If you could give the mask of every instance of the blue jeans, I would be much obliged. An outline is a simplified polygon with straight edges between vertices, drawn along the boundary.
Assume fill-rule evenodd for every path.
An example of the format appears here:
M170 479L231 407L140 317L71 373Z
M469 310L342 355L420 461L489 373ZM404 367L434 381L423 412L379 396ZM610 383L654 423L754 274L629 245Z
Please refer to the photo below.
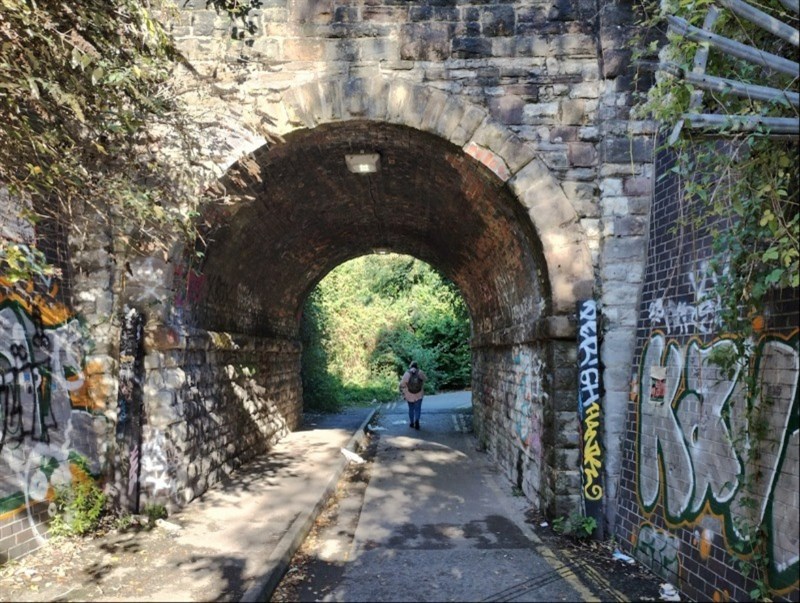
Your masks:
M421 411L422 399L415 402L407 402L409 411L409 420L412 425L420 420Z

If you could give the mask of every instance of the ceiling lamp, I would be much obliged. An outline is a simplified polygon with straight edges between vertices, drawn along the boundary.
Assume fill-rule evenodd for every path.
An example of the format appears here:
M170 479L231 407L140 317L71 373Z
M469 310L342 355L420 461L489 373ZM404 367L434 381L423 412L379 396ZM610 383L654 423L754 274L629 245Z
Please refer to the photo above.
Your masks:
M379 168L380 155L377 153L371 153L369 154L359 154L345 155L346 164L349 171L356 174L365 174L376 173Z

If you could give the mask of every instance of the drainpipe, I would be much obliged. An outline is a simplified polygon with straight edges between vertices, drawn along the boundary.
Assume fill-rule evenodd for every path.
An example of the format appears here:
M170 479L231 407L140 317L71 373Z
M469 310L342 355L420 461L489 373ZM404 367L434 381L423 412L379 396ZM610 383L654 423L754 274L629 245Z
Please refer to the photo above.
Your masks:
M140 467L140 455L142 435L142 395L144 370L143 355L143 336L144 316L137 310L126 305L123 312L123 322L120 334L118 405L116 436L118 456L117 461L118 468L116 473L120 508L126 509L133 514L139 513Z

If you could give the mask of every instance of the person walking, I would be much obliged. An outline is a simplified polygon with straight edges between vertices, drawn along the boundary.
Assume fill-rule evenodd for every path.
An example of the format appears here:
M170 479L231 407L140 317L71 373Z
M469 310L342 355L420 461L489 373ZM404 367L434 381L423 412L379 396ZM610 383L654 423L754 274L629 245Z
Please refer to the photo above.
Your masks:
M408 404L410 427L420 430L420 421L422 401L424 394L424 383L427 378L424 372L418 366L417 361L412 361L408 369L401 378L399 385L400 392Z

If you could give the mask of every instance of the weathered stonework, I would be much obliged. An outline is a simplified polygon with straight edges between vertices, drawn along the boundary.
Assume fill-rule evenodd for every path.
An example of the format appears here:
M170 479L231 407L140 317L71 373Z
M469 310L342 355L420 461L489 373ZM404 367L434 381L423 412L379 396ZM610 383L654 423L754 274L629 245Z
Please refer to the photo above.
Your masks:
M576 434L575 303L580 299L598 298L604 323L606 364L606 483L613 493L621 454L616 426L627 402L628 376L616 363L631 365L634 341L626 338L639 289L652 147L650 129L630 120L625 42L632 19L618 5L571 2L297 2L269 0L252 17L257 33L240 42L230 38L232 24L197 0L186 2L171 29L186 57L206 80L199 82L187 73L175 78L204 132L208 175L227 186L232 201L213 221L217 237L201 276L189 276L179 248L172 257L130 261L130 273L112 264L102 234L76 245L73 302L97 342L97 359L108 358L106 416L116 422L117 350L123 306L137 307L148 319L144 348L142 500L167 500L180 505L248 457L250 451L235 444L233 435L260 451L295 425L302 403L296 345L298 313L311 285L339 262L380 247L413 254L441 269L460 286L473 316L473 380L478 428L502 470L541 508L563 514L579 505L579 440ZM386 168L372 188L343 170L343 153L379 147ZM419 210L427 216L425 230L403 231L402 215ZM379 214L365 210L364 201L372 196L381 200ZM108 458L112 465L130 452L114 449ZM256 164L254 175L244 167L242 154ZM229 338L242 347L233 351L221 343ZM167 463L183 468L157 473ZM244 375L244 365L255 367L255 375Z
M298 427L301 416L300 348L297 343L194 330L188 334L151 333L146 340L147 357L144 388L145 426L142 436L141 469L142 503L161 503L169 507L180 506L202 494L212 485L247 461L264 452L290 431Z

